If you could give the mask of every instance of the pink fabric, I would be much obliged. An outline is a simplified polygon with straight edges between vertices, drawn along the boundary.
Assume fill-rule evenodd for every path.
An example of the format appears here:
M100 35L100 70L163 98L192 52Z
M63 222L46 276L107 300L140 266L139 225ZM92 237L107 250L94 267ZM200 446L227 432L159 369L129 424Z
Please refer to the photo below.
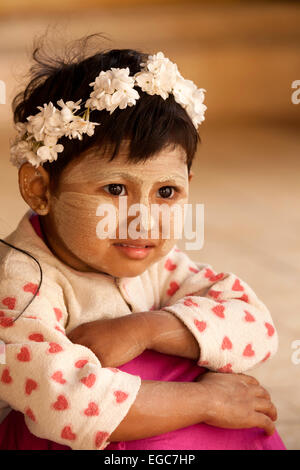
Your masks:
M204 424L199 424L145 439L115 443L111 443L105 450L241 450L287 450L276 430L273 436L267 436L262 429L258 428L232 430L214 427ZM174 381L183 382L192 382L201 374L205 372L204 368L197 366L194 361L178 357L161 354L154 351L146 350L145 352L133 360L118 368L122 371L139 376L144 380ZM6 418L0 426L0 449L19 450L33 449L38 450L66 450L71 448L45 439L41 439L31 434L25 424L23 414L17 411L12 411ZM42 237L38 216L34 213L30 220L38 235Z
M43 239L42 231L41 228L40 224L39 217L37 214L33 213L32 214L30 218L31 219L29 219L36 233L39 237Z

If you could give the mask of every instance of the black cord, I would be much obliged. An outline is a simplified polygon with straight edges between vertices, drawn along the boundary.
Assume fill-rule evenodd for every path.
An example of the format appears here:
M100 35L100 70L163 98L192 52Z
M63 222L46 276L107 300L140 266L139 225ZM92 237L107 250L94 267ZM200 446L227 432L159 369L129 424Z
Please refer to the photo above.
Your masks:
M29 302L21 312L13 321L14 322L20 317L33 301L38 294L40 288L42 284L43 276L42 269L40 264L38 260L32 255L30 253L7 242L2 239L0 239L0 242L20 252L25 254L34 260L38 265L40 273L40 279L38 287L36 291L33 295L33 296Z

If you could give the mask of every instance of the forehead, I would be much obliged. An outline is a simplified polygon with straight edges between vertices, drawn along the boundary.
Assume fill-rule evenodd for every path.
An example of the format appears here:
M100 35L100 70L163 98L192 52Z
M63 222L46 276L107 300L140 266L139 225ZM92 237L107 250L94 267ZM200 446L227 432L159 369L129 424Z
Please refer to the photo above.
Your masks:
M128 160L128 144L123 143L117 155L113 160L109 162L112 152L112 146L106 147L105 153L101 153L95 149L90 150L69 164L62 175L63 182L70 183L100 180L111 177L120 177L139 182L139 181L152 180L162 181L172 178L184 181L188 175L186 160L186 152L179 146L169 146L145 160L136 163Z

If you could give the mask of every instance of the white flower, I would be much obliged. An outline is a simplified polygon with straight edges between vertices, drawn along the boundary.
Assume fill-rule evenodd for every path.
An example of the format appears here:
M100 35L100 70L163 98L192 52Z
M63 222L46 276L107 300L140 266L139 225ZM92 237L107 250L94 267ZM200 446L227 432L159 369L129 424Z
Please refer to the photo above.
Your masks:
M173 89L173 94L176 101L177 102L183 105L188 105L191 101L191 97L193 94L197 89L196 85L190 80L186 80L180 77L179 77L176 82Z
M77 139L82 140L82 134L86 133L88 136L92 136L94 134L94 130L96 125L99 125L99 123L91 122L89 120L85 120L81 118L77 118L72 121L68 126L66 130L65 136L70 138L69 139L79 138Z
M93 91L90 95L90 97L87 101L85 106L93 109L102 110L106 110L110 112L110 114L118 107L123 110L128 106L132 106L136 104L136 100L139 99L139 94L134 88L135 83L134 78L129 76L129 69L128 67L124 69L113 68L108 71L101 71L95 81L89 84L93 87Z
M200 123L204 121L205 118L204 115L207 108L203 103L204 99L204 91L206 90L200 89L196 89L190 97L190 99L187 105L183 105L193 122L196 128L197 128Z
M207 108L203 103L204 99L204 89L197 89L197 90L193 95L193 104L192 119L195 126L196 127L202 122L206 119L205 118L204 115ZM187 112L189 112L189 108L188 107Z
M63 145L54 143L51 146L51 142L47 142L47 145L44 145L38 148L37 152L37 156L41 158L40 159L36 159L36 166L43 163L47 161L51 162L55 160L57 160L57 153L61 153L64 149Z
M10 149L11 157L10 155L10 160L13 165L19 168L21 167L23 163L28 162L32 165L36 167L47 161L52 161L57 159L57 153L62 152L64 147L59 144L57 146L57 138L55 137L46 136L44 141L44 145L40 146L37 151L33 151L33 146L37 143L33 141L23 140L15 141Z
M12 164L18 168L22 166L22 164L35 158L36 154L32 151L32 147L31 143L25 140L21 140L19 141L15 140L13 144L11 145L10 150L10 160Z
M50 135L55 136L59 138L64 134L64 131L61 119L61 114L59 110L51 102L48 104L44 104L42 108L39 105L40 112L33 116L28 117L27 131L33 135L36 141L43 141L46 135Z
M80 109L80 104L82 100L78 100L75 104L73 101L67 101L65 104L62 99L56 102L62 108L60 111L61 119L64 124L68 123L74 119L74 110L75 112Z
M204 114L207 107L203 104L204 98L204 89L198 89L196 85L190 80L184 79L178 70L177 65L172 62L161 52L149 57L146 63L140 65L144 68L134 76L137 84L142 90L151 95L158 94L165 100L172 92L176 102L180 104L187 112L192 120L196 128L204 119Z
M205 120L204 114L207 107L203 104L204 98L205 89L198 89L196 85L190 80L185 80L179 73L179 75L173 90L173 94L175 99L186 111L189 115L192 120L195 127L197 128L200 123Z
M167 58L165 58L163 53L160 52L155 55L149 57L146 63L141 64L144 68L139 72L135 76L136 83L140 86L142 90L151 95L160 95L164 99L168 98L168 97L176 83L178 75L178 69L176 64L172 62Z

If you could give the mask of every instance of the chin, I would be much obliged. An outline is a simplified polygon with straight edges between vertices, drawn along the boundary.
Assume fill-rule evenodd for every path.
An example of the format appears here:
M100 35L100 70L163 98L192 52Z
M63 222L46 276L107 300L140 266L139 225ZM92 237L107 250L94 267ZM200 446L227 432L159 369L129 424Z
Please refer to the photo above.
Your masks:
M140 275L147 270L151 263L140 263L142 262L137 263L127 262L123 261L124 264L122 269L118 269L116 273L115 271L112 275L116 277L135 277L139 275Z

